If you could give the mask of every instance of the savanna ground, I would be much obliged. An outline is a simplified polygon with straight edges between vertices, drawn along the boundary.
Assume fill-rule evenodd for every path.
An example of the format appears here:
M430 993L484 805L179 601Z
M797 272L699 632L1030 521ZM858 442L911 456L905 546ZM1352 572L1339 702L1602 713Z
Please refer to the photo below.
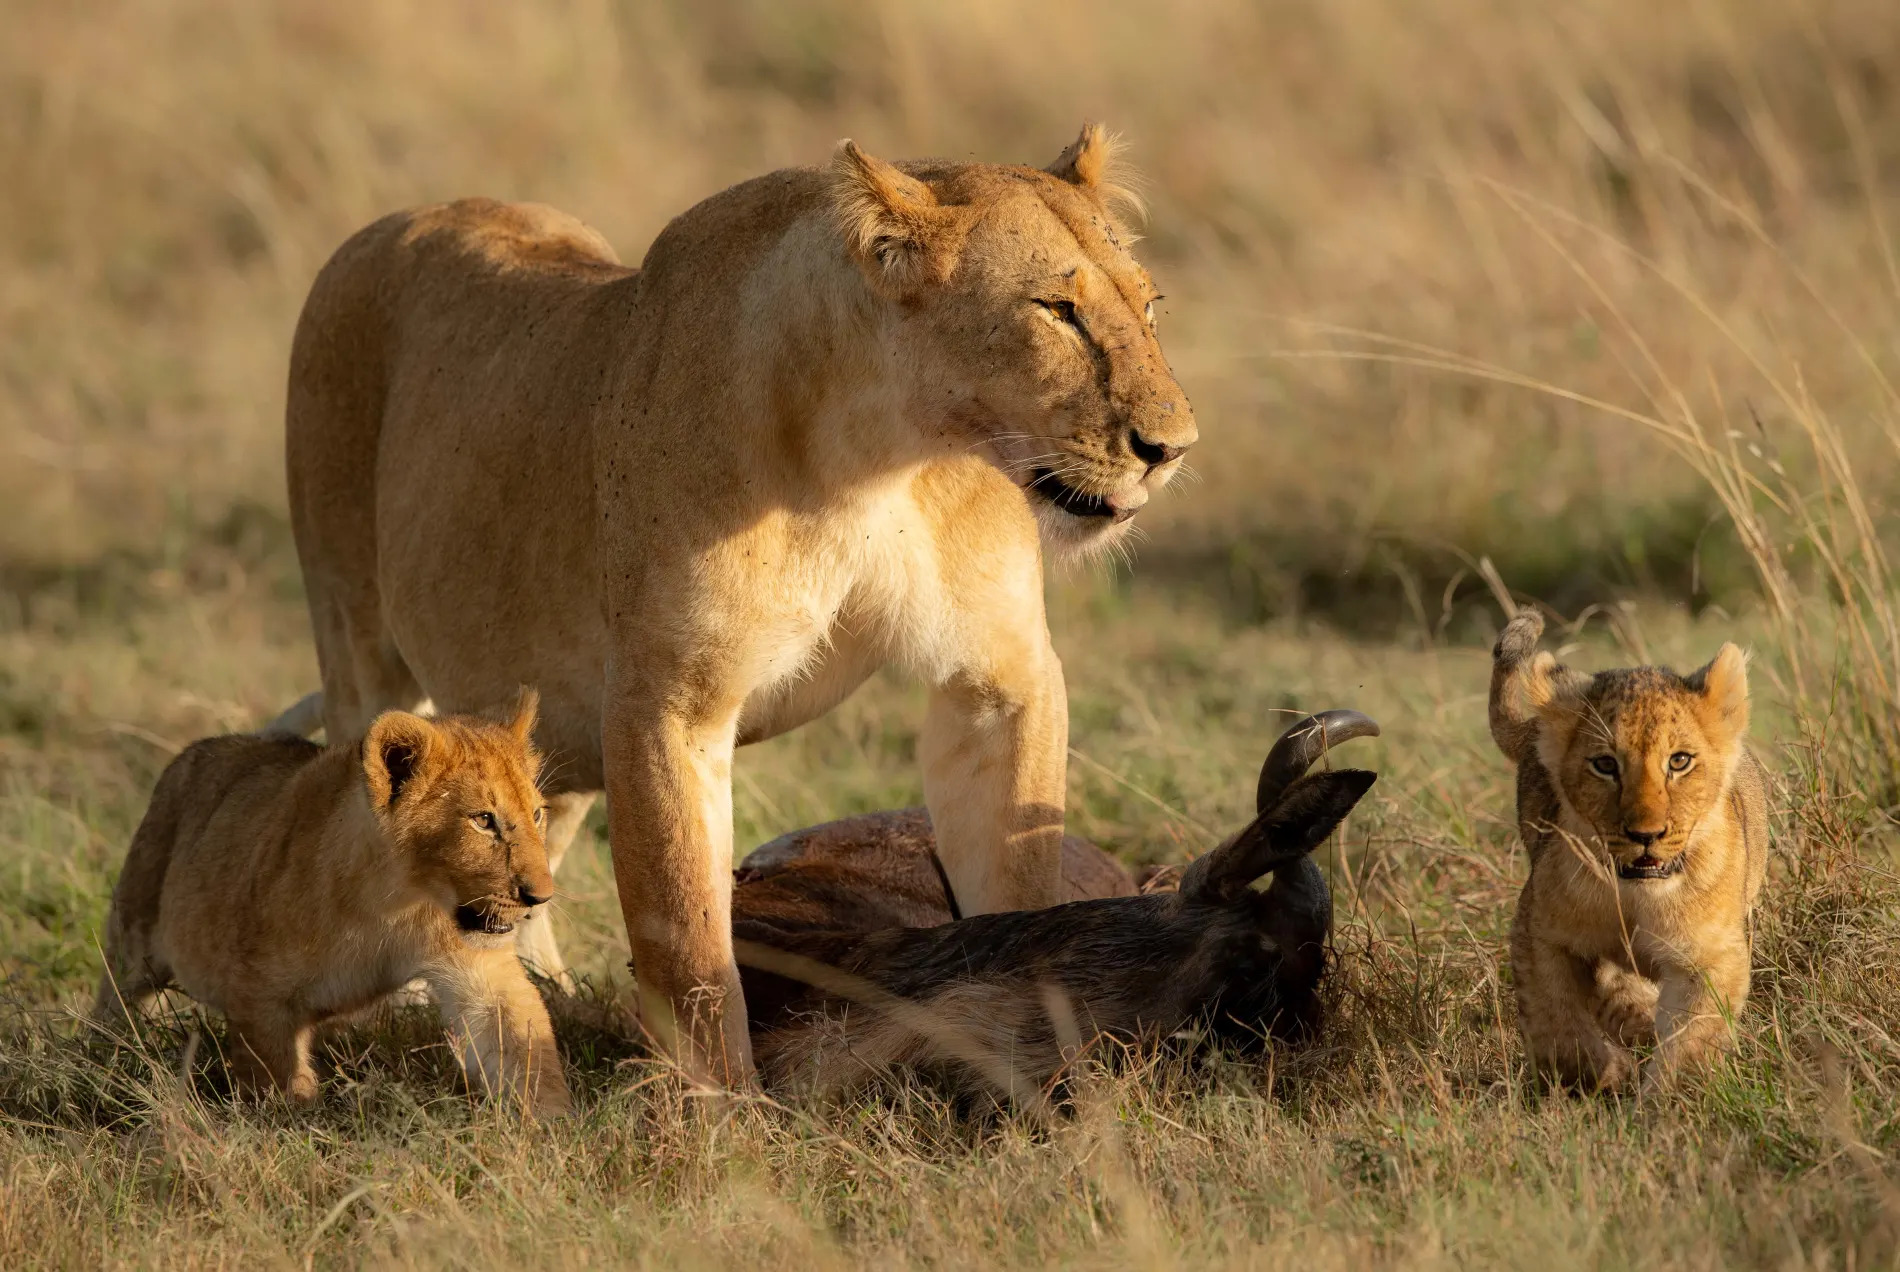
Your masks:
M1210 0L1200 6L778 3L373 4L12 0L0 54L0 1264L189 1266L801 1263L1678 1266L1879 1266L1900 1252L1900 987L1900 883L1891 872L1900 749L1893 502L1900 480L1900 284L1891 225L1900 183L1900 31L1887 0L1529 5L1490 0ZM1070 826L1136 861L1184 860L1244 818L1255 766L1289 710L1353 705L1384 721L1385 737L1354 747L1384 778L1325 855L1340 899L1333 1024L1320 1046L1255 1063L1144 1058L1082 1083L1066 1116L960 1115L921 1086L835 1108L695 1107L625 1036L625 951L598 822L563 874L558 926L590 987L557 1013L584 1112L572 1125L532 1132L464 1100L426 1017L397 1015L331 1039L324 1102L309 1113L226 1101L215 1024L182 1013L117 1055L77 1040L105 898L153 777L184 740L259 722L316 678L283 509L278 417L295 307L328 250L385 209L466 192L540 199L580 213L634 259L670 214L740 177L823 157L846 134L878 153L1047 162L1089 116L1125 132L1152 210L1142 251L1165 292L1163 339L1203 421L1198 476L1152 510L1135 561L1052 572L1051 614L1071 685ZM1701 661L1729 636L1753 647L1757 744L1779 774L1776 851L1736 1060L1697 1090L1648 1104L1539 1095L1525 1082L1512 1025L1503 931L1525 866L1510 829L1510 780L1482 725L1486 649L1501 615L1483 561L1569 622L1579 662ZM825 721L741 756L735 798L741 844L845 813L916 802L916 690L879 679Z

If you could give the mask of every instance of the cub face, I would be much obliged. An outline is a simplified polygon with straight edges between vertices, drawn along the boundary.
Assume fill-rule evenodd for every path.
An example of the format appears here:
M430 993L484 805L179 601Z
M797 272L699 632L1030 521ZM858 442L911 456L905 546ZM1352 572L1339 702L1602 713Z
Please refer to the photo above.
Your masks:
M533 691L525 691L512 722L504 725L466 716L431 719L393 710L376 718L364 740L362 762L371 808L400 854L413 886L449 914L469 941L502 944L521 920L554 895L545 842L546 805L536 785L540 761L530 742L538 701Z
M1056 548L1088 548L1114 541L1152 494L1171 479L1198 434L1191 407L1161 352L1155 320L1156 289L1107 209L1116 188L1106 179L1111 144L1100 126L1090 125L1048 170L914 164L902 170L844 143L833 164L833 199L848 248L878 293L895 302L904 327L912 386L907 412L961 449L985 451L1026 495L1045 537Z
M1744 743L1749 713L1745 655L1734 644L1725 644L1710 664L1685 677L1665 669L1649 667L1601 672L1593 677L1565 671L1547 654L1539 654L1526 671L1525 697L1538 718L1537 754L1568 807L1592 828L1621 880L1653 883L1675 877L1684 865L1683 853L1698 826L1726 794Z

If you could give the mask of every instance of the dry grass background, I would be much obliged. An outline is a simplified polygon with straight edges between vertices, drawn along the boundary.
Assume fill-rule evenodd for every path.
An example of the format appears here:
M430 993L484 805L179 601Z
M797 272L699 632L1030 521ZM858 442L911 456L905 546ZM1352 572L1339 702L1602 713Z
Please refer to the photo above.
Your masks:
M283 3L11 0L0 39L0 958L0 1263L142 1266L612 1264L838 1263L1203 1265L1886 1266L1899 1250L1900 995L1890 809L1900 798L1900 632L1889 555L1900 472L1899 29L1887 0L1509 3L1505 0L1047 3ZM1087 1084L1068 1121L958 1115L921 1087L830 1110L752 1106L693 1116L618 1030L625 952L602 852L582 847L563 881L561 927L594 988L560 1014L586 1113L575 1127L530 1134L460 1100L426 1022L399 1017L337 1038L326 1102L312 1114L233 1108L221 1096L214 1028L182 1015L129 1055L86 1050L63 1015L90 985L103 900L156 769L182 740L255 722L315 681L280 493L280 387L295 308L322 258L350 229L397 205L472 192L543 200L583 215L634 260L666 218L734 179L823 157L846 134L878 153L1047 162L1090 116L1124 131L1153 209L1143 254L1164 290L1164 340L1204 425L1193 482L1156 508L1135 573L1078 571L1052 584L1053 620L1072 683L1071 825L1137 860L1182 858L1237 822L1262 751L1289 707L1360 706L1389 725L1372 753L1387 776L1328 857L1341 893L1336 1027L1319 1049L1259 1066L1153 1058ZM1757 983L1734 1067L1663 1106L1539 1097L1524 1085L1511 1026L1502 933L1523 866L1509 831L1509 781L1482 728L1484 644L1499 615L1474 566L1487 555L1513 586L1578 620L1579 658L1699 661L1729 634L1756 645L1760 743L1783 776ZM846 812L915 801L915 691L881 679L827 720L741 757L736 801L742 842Z

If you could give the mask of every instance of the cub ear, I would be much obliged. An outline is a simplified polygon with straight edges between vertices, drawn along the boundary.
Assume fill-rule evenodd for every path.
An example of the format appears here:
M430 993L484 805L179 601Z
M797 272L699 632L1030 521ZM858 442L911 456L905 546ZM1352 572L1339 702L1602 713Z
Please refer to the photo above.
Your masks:
M530 742L538 716L539 698L538 689L524 685L520 690L514 717L509 727L520 742L525 746Z
M1688 684L1700 693L1720 725L1738 738L1746 732L1749 719L1749 692L1747 680L1747 655L1734 643L1725 643L1710 662L1687 677Z
M401 711L390 711L377 716L362 744L362 763L372 806L380 810L391 807L429 767L439 744L435 725L424 717Z
M930 285L945 282L954 268L963 238L963 224L955 209L941 206L930 187L886 162L862 151L852 140L840 141L831 164L833 210L849 250L879 293L891 299L903 299Z

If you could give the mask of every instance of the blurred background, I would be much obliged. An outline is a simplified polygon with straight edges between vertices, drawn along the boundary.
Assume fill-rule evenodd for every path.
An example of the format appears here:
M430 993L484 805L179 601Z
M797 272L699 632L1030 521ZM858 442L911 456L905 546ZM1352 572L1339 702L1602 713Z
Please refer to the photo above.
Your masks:
M1900 25L1889 0L1585 0L1560 6L1494 0L1205 0L1201 4L688 0L512 3L309 0L9 0L0 51L0 510L0 605L55 607L71 594L168 586L192 571L262 570L293 591L279 449L286 351L301 298L329 251L357 226L401 205L476 193L554 203L600 228L631 263L669 217L727 184L779 166L820 164L844 135L883 155L1048 163L1089 118L1119 131L1150 207L1141 253L1163 290L1163 340L1203 424L1197 471L1149 515L1136 571L1191 585L1241 621L1302 614L1382 636L1427 622L1475 638L1490 629L1460 605L1489 603L1470 566L1488 554L1510 584L1568 608L1636 593L1696 607L1747 605L1759 582L1707 471L1709 446L1769 483L1815 466L1802 412L1822 413L1877 522L1894 481L1893 369L1900 288L1889 221L1900 164Z

